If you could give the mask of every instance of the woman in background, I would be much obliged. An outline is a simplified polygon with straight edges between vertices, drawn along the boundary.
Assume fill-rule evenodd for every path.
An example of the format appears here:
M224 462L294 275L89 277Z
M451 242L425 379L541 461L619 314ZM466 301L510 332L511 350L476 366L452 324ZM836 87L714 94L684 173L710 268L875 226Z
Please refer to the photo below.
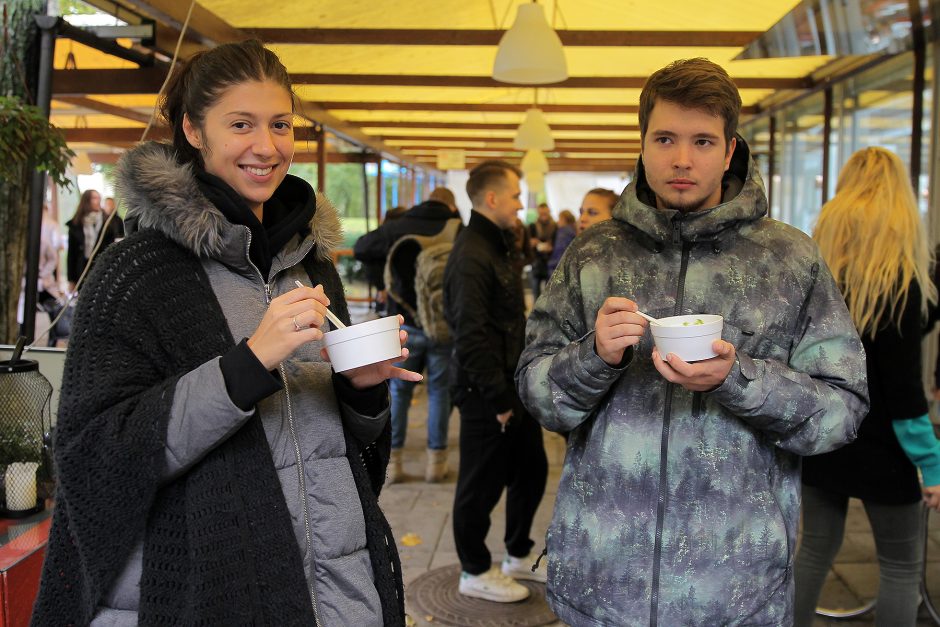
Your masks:
M931 253L906 169L898 157L885 149L873 147L854 153L840 174L836 196L824 206L813 235L842 292L865 347L871 406L855 441L831 453L803 458L803 534L795 565L795 625L811 626L823 583L842 542L849 497L861 498L872 528L880 567L876 625L899 627L915 625L923 555L922 503L940 509L940 447L927 414L928 407L922 382L921 348L929 313L937 301L937 290L931 278ZM917 477L920 469L924 487Z
M74 292L80 277L92 255L104 218L101 206L101 197L98 191L93 189L88 189L83 192L80 198L79 204L74 215L66 224L68 228L67 277L69 292Z
M578 233L580 233L594 224L612 219L611 211L619 199L618 195L610 189L602 188L594 188L587 192L582 202L580 209L580 216L578 226Z

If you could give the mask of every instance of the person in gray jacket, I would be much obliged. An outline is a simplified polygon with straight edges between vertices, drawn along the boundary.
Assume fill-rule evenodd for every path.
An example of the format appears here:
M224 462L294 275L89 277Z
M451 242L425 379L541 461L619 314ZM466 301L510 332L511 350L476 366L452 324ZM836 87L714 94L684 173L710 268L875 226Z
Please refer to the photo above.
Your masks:
M558 617L569 625L787 625L792 623L793 564L799 515L800 456L831 450L851 441L868 407L864 351L842 297L811 238L766 216L767 202L757 169L742 138L734 136L742 100L725 70L705 59L679 61L651 75L642 92L639 115L643 150L635 175L613 211L613 219L590 228L573 241L530 317L516 378L521 401L547 429L570 434L547 545L549 602ZM713 342L715 357L692 363L657 351L638 309L658 318L681 314L721 314L724 319L723 339Z
M125 154L116 173L132 233L103 254L82 293L64 374L55 451L59 482L49 546L33 618L36 625L404 625L401 575L393 536L376 502L389 455L388 378L421 379L420 375L393 366L397 358L335 374L322 344L327 306L349 322L342 287L329 253L343 240L337 212L307 182L287 174L294 148L292 94L287 71L274 54L255 41L220 46L197 55L171 77L162 110L173 133L173 145L144 143Z

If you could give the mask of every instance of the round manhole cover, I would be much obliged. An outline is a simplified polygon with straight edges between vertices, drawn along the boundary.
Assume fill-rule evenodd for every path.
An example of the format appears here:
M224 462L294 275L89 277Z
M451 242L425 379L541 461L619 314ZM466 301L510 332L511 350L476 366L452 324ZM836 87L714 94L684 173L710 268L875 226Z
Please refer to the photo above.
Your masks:
M558 621L544 599L545 588L544 584L528 581L518 581L530 590L531 594L526 600L514 603L499 603L463 596L457 592L460 565L451 565L430 571L418 577L405 588L409 614L421 624L426 623L463 627L502 626L536 626L554 623Z

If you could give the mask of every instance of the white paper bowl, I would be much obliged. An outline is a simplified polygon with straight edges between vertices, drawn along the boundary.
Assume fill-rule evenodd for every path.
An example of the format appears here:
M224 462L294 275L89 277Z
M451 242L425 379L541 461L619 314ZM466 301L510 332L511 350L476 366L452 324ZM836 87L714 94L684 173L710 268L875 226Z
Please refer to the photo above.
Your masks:
M708 359L718 355L712 350L712 342L720 339L723 326L723 319L721 315L695 314L660 318L658 323L650 323L649 327L656 346L663 359L670 353L675 354L684 361L690 362ZM704 324L695 324L699 319Z
M401 356L401 344L399 338L399 317L394 315L349 326L343 329L337 329L324 334L323 340L334 370L339 372Z

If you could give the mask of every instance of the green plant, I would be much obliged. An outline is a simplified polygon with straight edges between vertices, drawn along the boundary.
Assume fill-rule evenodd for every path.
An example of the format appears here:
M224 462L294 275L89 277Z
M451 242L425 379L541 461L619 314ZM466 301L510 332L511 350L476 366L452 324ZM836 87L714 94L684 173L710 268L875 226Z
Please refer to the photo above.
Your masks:
M74 154L68 147L64 136L60 130L51 123L37 106L25 104L17 97L0 97L0 154L4 154L4 159L0 160L0 181L11 183L18 180L22 173L21 166L29 163L38 171L46 171L56 184L67 188L71 187L71 182L66 176L66 170Z
M32 433L25 424L9 424L0 428L0 466L15 462L26 462L31 461L42 462L42 448L41 433Z

